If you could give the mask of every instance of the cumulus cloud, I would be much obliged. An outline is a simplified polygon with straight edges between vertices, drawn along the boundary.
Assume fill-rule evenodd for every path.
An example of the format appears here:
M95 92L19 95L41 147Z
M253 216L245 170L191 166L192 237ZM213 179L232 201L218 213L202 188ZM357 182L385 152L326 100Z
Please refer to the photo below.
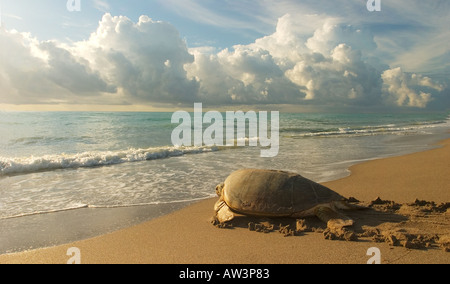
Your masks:
M87 40L66 44L53 41L40 42L29 34L0 30L1 61L0 74L0 103L27 104L67 103L72 104L150 104L158 103L189 104L200 102L213 106L236 104L287 104L333 106L387 106L423 108L443 96L446 86L426 76L404 72L399 68L375 64L377 45L373 35L369 30L345 23L342 19L314 15L297 18L288 14L280 18L274 33L258 39L253 43L220 50L206 47L189 49L174 26L165 22L155 21L147 16L141 16L136 23L126 17L105 14L99 23L98 27Z
M401 68L393 68L385 71L382 75L385 91L385 99L390 102L398 106L404 106L424 108L432 101L432 96L431 92L436 91L441 92L445 89L443 85L435 83L428 77L416 74L407 74L402 71Z
M7 102L12 102L11 97L18 92L13 84L18 84L17 87L20 88L27 89L27 85L33 87L33 83L29 82L26 77L31 73L39 71L39 67L34 69L33 66L42 65L41 61L31 55L31 46L35 46L35 40L26 34L20 34L17 32L7 33L4 29L0 29L0 43L1 49L0 58L1 62L0 69L0 77L2 89L2 101ZM21 83L20 76L23 79Z
M361 30L351 25L347 25L339 23L338 24L327 21L324 25L315 31L314 36L307 40L306 45L310 50L323 54L327 54L338 45L345 44L352 47L353 49L367 52L375 49L376 45L374 41L373 36L370 32Z
M194 57L188 51L186 45L175 28L167 23L154 21L143 15L136 24L126 17L114 17L109 14L105 14L99 24L98 28L87 40L69 45L59 44L55 42L40 42L29 35L2 30L0 40L2 51L2 65L0 69L0 80L8 82L1 85L6 92L1 92L2 103L96 103L105 99L104 104L124 104L158 102L169 102L174 103L193 102L197 94L197 83L186 78L185 64L193 62Z
M297 63L294 68L286 72L286 76L303 88L306 95L305 99L326 104L346 104L350 105L363 104L378 105L380 102L378 96L381 90L379 83L379 75L378 71L363 61L361 57L361 52L353 49L345 44L339 44L331 53L329 57L316 53L309 56L305 56L303 60Z
M222 103L223 104L233 104L238 103L243 104L266 103L289 103L298 102L301 95L295 85L284 76L284 73L276 63L268 51L261 49L256 49L245 46L235 46L233 51L226 49L216 54L210 55L196 52L194 63L186 66L189 76L193 77L196 81L200 82L200 97L206 102L212 104Z
M300 23L301 19L295 18L290 15L285 15L279 19L276 31L271 35L262 38L246 46L236 45L233 50L226 49L214 54L195 51L195 62L186 66L189 76L199 82L203 99L219 98L216 102L265 103L281 103L335 106L390 106L424 108L432 101L435 94L444 90L443 86L426 77L417 74L407 75L399 69L384 68L373 55L377 45L371 32L342 22L335 18L324 19L319 27L312 34L308 34ZM434 92L424 92L430 89Z
M66 103L75 103L80 100L79 96L97 96L104 92L115 92L114 87L108 85L100 78L99 74L91 70L86 62L81 62L66 50L58 47L52 42L40 42L27 33L9 32L2 29L0 33L1 59L0 73L1 87L0 99L2 103L19 104L43 104Z
M261 48L268 51L273 57L277 59L277 63L281 66L286 68L291 67L292 62L296 62L301 59L303 54L308 52L305 42L310 34L310 27L306 29L304 28L305 22L309 22L311 17L316 18L315 16L307 16L300 18L296 18L289 14L287 14L279 19L274 33L256 40L251 46L258 48Z
M126 17L114 17L109 14L105 14L96 32L92 34L88 41L77 44L77 51L80 56L86 58L94 68L104 75L104 79L113 84L132 102L193 102L197 92L197 83L186 78L185 64L193 62L194 58L188 51L186 44L181 38L176 28L167 23L155 21L146 16L141 16L136 24Z
M115 87L110 86L101 79L99 72L93 72L89 66L89 63L80 59L75 58L70 52L62 48L56 46L56 44L52 42L45 42L39 45L40 50L44 52L48 55L46 63L48 67L44 70L46 77L54 83L67 90L73 93L80 94L80 95L98 92L107 92L112 93L116 91Z
M233 51L226 49L214 55L203 55L199 52L195 56L195 62L187 67L189 75L196 78L200 85L205 97L213 97L216 93L225 101L231 101L251 103L279 103L332 105L381 104L381 73L364 61L361 49L366 52L376 47L375 43L368 33L347 25L342 25L331 19L327 21L309 39L302 29L296 29L298 20L287 15L280 18L275 34L259 39L252 44L245 46L235 46Z

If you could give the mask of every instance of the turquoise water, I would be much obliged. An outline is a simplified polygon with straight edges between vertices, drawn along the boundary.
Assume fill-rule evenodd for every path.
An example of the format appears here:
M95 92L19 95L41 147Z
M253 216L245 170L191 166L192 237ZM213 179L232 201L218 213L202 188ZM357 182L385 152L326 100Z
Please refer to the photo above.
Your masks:
M359 161L423 150L429 148L429 144L446 137L450 125L448 113L383 114L280 114L280 154L273 158L260 158L260 148L250 147L234 148L200 147L176 148L171 144L171 133L177 125L171 123L171 113L47 112L0 112L0 219L89 207L122 207L187 201L213 197L215 185L223 180L230 172L244 167L259 168L272 168L294 171L320 182L334 179L346 175L348 166Z

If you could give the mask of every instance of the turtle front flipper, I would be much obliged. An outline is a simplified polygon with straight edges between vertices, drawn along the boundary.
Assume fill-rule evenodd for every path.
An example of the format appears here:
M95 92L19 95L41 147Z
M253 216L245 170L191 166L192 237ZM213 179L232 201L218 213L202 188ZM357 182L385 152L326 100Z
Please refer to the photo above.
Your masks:
M348 217L342 214L335 211L329 207L323 206L318 206L314 211L315 214L318 218L326 223L328 228L331 229L338 229L340 228L352 226L354 223L354 221Z
M216 203L214 208L216 213L215 218L221 223L225 223L231 221L235 216L224 200L221 199Z

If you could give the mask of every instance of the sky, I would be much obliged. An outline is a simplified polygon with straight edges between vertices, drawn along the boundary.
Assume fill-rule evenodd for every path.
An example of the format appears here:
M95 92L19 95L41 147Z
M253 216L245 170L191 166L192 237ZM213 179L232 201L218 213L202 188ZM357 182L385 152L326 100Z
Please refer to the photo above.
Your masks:
M379 0L382 10L369 12L367 0L222 0L152 0L148 1L90 0L0 0L1 10L0 45L0 110L164 110L189 106L198 101L211 108L246 106L258 108L278 107L301 111L319 109L404 111L413 110L450 110L450 0L423 1L419 0Z

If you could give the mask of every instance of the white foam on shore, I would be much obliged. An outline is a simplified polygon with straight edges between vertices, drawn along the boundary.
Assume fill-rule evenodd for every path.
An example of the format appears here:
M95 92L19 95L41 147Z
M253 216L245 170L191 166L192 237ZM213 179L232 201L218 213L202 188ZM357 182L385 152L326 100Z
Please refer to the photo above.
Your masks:
M363 136L384 135L395 134L402 135L415 134L419 132L423 132L429 129L440 127L444 127L449 126L450 122L450 116L449 119L445 121L441 121L423 122L413 125L401 126L393 124L371 126L359 127L355 128L349 127L342 127L338 129L334 130L322 131L312 131L300 133L293 133L290 135L286 135L286 137L296 138L317 137L346 137ZM285 129L284 132L289 132L289 129Z
M139 207L155 205L164 205L185 203L192 202L200 201L215 197L215 194L210 196L201 198L195 198L184 200L177 200L165 202L158 202L138 203L132 204L110 205L94 205L80 204L65 208L59 209L38 211L20 214L10 216L0 217L0 220L4 220L25 217L55 213L71 211L81 209L91 208L92 209L111 209L120 208Z
M8 158L0 157L0 176L10 175L25 174L44 171L49 171L63 169L87 168L113 165L131 162L162 159L167 158L181 156L189 154L195 154L218 151L218 147L158 147L160 148L137 149L130 149L122 151L92 152L87 152L75 154L48 155L40 157L14 158Z

